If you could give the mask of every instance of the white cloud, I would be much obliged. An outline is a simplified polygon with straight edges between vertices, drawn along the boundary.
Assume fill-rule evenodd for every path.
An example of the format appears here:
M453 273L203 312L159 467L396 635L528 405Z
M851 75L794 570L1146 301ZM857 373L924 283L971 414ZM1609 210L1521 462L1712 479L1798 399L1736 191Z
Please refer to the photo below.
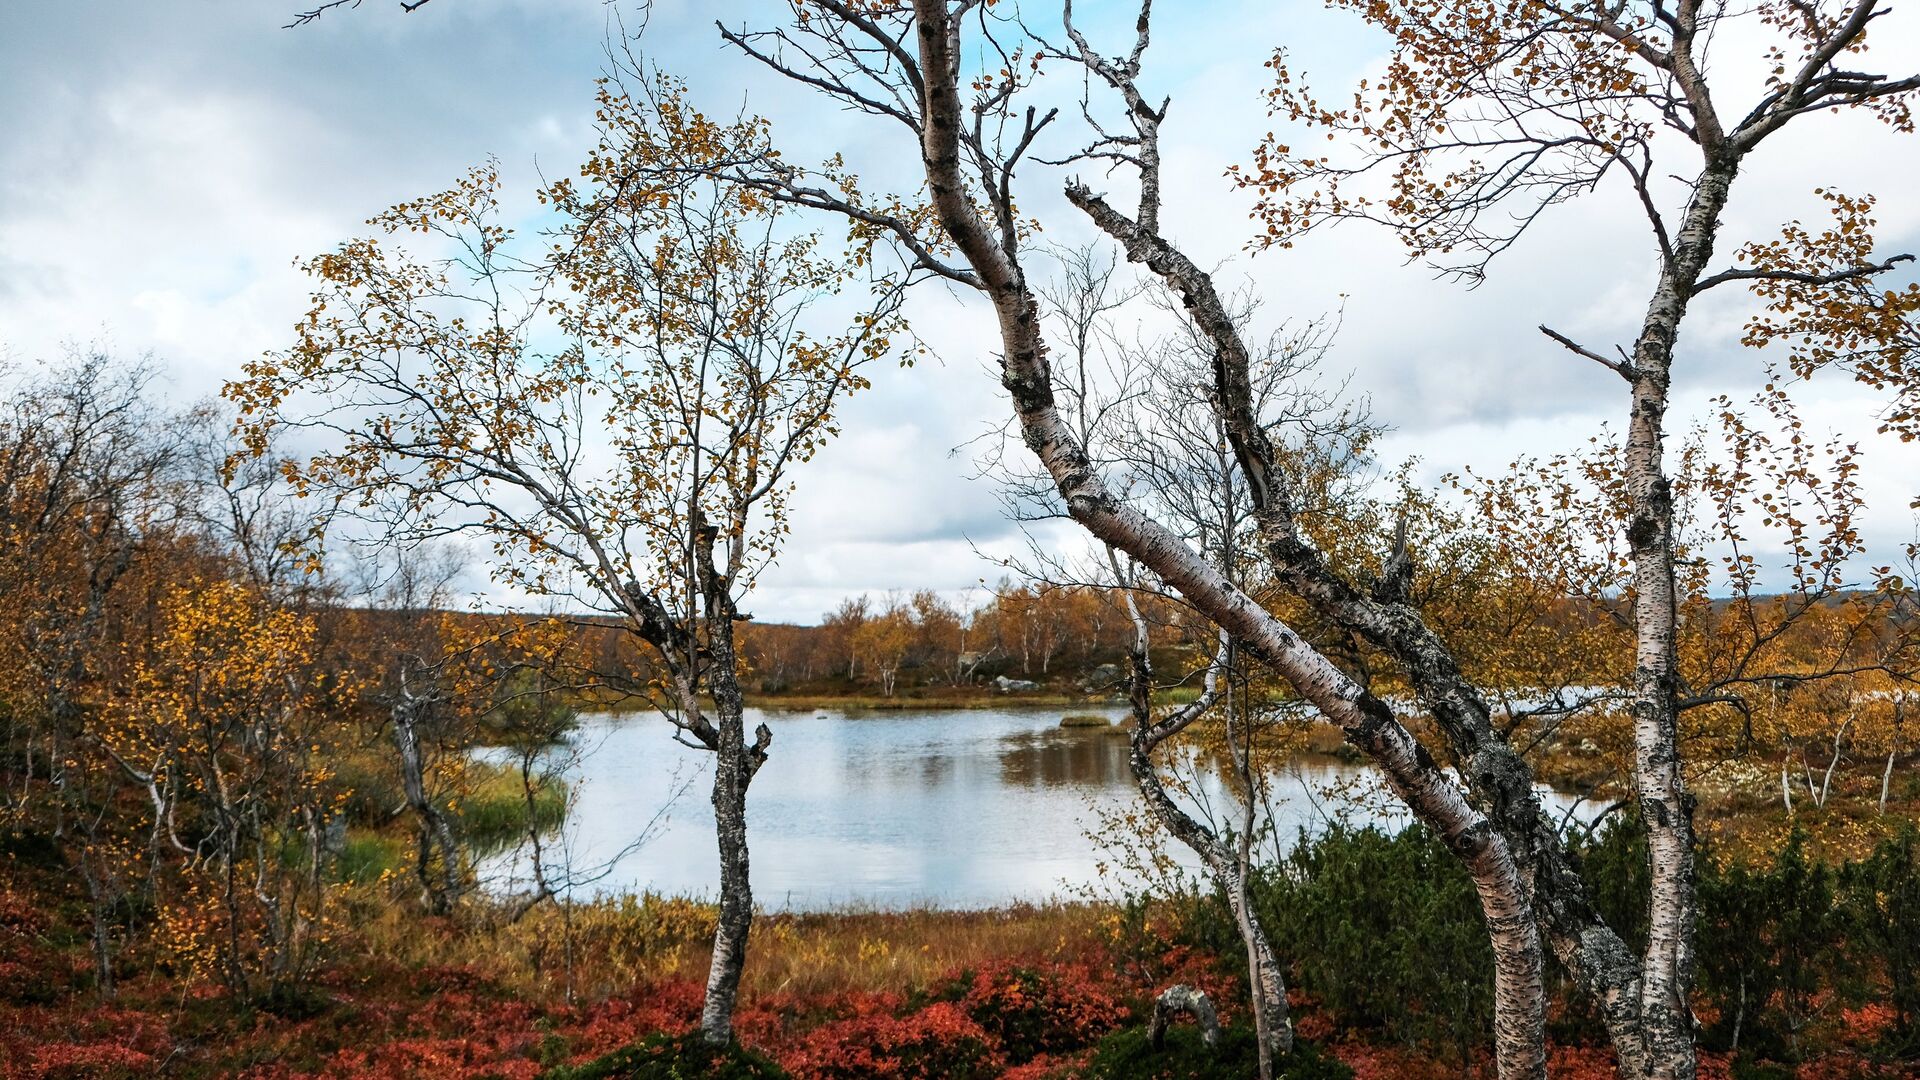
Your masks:
M511 192L528 192L536 169L564 174L591 137L591 89L610 8L590 0L460 0L406 16L379 0L297 32L278 28L297 0L209 0L194 4L12 0L0 6L0 203L0 347L18 358L54 353L62 341L105 334L125 353L155 352L184 400L210 393L243 362L286 343L307 291L291 264L361 230L364 217L395 200L436 189L490 153L502 159ZM1247 257L1248 201L1221 177L1271 125L1260 100L1271 47L1282 42L1334 94L1378 61L1378 41L1347 15L1304 2L1239 1L1162 14L1148 78L1175 98L1168 129L1167 222L1199 259L1248 276L1273 318L1310 317L1345 304L1346 324L1331 360L1399 431L1389 450L1420 453L1434 470L1577 446L1603 417L1624 418L1626 397L1615 376L1548 343L1534 327L1545 322L1603 349L1627 340L1644 307L1652 247L1625 193L1614 188L1556 211L1474 291L1436 280L1381 230L1353 226L1316 235L1293 251ZM848 593L930 585L952 591L998 571L976 558L969 541L1007 554L1021 543L960 446L1003 417L1006 403L991 374L994 336L981 301L934 291L916 301L915 323L943 360L876 374L876 387L846 407L846 437L802 470L792 546L758 598L761 617L810 618ZM1810 189L1825 183L1879 192L1884 243L1920 250L1920 139L1896 137L1865 116L1821 117L1795 126L1755 158L1739 185L1720 252L1822 212ZM706 3L659 0L649 30L653 59L687 76L710 111L762 110L802 160L837 151L877 183L910 175L900 132L879 121L827 108L718 46ZM1745 306L1731 294L1702 305L1686 328L1679 379L1687 410L1719 390L1739 396L1758 383L1761 363L1735 346ZM1876 545L1907 538L1917 450L1877 438L1868 461ZM1835 377L1806 388L1813 420L1854 430L1872 427L1862 393ZM1025 200L1052 223L1056 243L1087 235L1058 197L1059 172L1031 166ZM1876 30L1875 52L1889 63L1920 67L1920 14L1900 9ZM1715 86L1729 97L1754 80L1752 64L1718 66ZM1128 32L1118 23L1096 29L1116 49Z

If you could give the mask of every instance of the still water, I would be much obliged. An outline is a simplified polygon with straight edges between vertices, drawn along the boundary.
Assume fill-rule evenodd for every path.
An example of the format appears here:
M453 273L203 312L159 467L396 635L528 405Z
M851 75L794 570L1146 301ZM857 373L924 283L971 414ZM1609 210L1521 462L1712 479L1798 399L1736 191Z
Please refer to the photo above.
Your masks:
M775 734L770 757L748 794L751 874L757 904L776 911L925 906L972 908L1082 894L1090 886L1107 895L1131 883L1112 852L1091 839L1103 813L1123 812L1137 803L1123 733L1060 726L1061 709L1003 709L797 712L749 710L748 728L764 720ZM557 762L574 796L567 826L544 854L575 894L637 892L713 897L718 875L709 802L710 755L674 743L670 726L657 716L599 714L586 716ZM1366 770L1318 758L1273 777L1270 818L1282 843L1341 814L1354 824L1405 825L1375 799L1329 799L1326 790ZM498 891L525 889L528 860L519 850L486 859L481 874ZM1202 768L1194 789L1220 811L1231 805L1221 786ZM1581 814L1572 797L1542 791L1551 808ZM1168 852L1190 867L1191 855L1174 843Z

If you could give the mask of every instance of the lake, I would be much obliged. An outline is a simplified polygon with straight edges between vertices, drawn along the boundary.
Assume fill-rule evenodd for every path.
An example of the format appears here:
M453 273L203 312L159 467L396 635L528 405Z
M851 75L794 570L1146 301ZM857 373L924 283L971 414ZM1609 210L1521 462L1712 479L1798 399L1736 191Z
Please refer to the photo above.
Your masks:
M1063 709L1007 707L990 709L785 712L749 709L748 728L764 720L775 733L770 756L749 793L749 839L755 903L772 911L925 906L964 909L1082 895L1090 885L1107 895L1135 882L1090 835L1102 815L1138 806L1123 733L1059 726ZM709 801L711 755L676 744L664 719L640 714L588 714L554 764L570 784L574 800L567 826L547 855L568 865L575 894L638 892L713 897L718 875ZM1328 798L1327 788L1368 779L1370 770L1316 757L1294 764L1273 779L1270 811L1280 844L1324 824L1329 814L1397 829L1410 820L1371 799ZM526 887L524 852L507 851L483 860L481 875L496 892ZM1222 811L1231 805L1222 786L1206 769L1197 769L1193 789ZM1567 813L1575 799L1542 789L1554 810ZM1170 842L1168 852L1189 869L1196 863L1183 846Z

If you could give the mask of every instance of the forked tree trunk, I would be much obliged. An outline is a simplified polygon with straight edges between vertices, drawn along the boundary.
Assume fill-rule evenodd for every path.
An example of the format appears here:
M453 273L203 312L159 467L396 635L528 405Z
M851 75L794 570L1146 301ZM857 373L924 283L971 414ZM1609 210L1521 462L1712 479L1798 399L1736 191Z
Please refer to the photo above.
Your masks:
M1202 696L1156 724L1151 709L1152 676L1147 625L1131 592L1122 593L1136 630L1130 649L1130 699L1134 721L1128 763L1151 814L1173 836L1199 856L1226 895L1245 949L1263 1076L1271 1076L1271 1059L1291 1051L1293 1038L1283 970L1250 898L1246 852L1232 852L1209 828L1188 814L1169 796L1152 761L1152 750L1206 713L1218 699L1218 661L1208 674ZM1118 564L1109 551L1109 560L1118 576Z
M1625 449L1629 517L1627 532L1634 592L1635 664L1632 681L1636 795L1648 834L1650 882L1648 943L1642 958L1637 1033L1615 1033L1623 1074L1655 1080L1691 1080L1696 1070L1690 1003L1695 895L1693 800L1686 790L1678 750L1677 596L1673 493L1664 465L1664 420L1668 406L1673 354L1679 326L1709 258L1738 163L1711 163L1700 177L1636 340L1630 372L1632 406Z
M1835 735L1829 763L1824 772L1816 803L1819 807L1824 808L1829 798L1833 778L1844 752L1845 739L1854 722L1854 717L1850 716Z
M1136 783L1156 820L1199 856L1226 895L1246 950L1250 984L1258 1014L1255 1018L1268 1056L1281 1056L1292 1050L1293 1034L1286 994L1284 973L1264 927L1252 905L1247 882L1232 851L1205 826L1184 812L1168 795L1151 761L1148 741L1141 736L1147 725L1136 724L1129 761Z
M402 687L402 697L391 708L394 741L400 761L404 795L418 822L417 875L434 914L445 914L458 902L464 889L458 849L447 817L433 803L426 790L423 754L419 743L418 720L423 701ZM435 874L431 865L435 853L440 861L439 874Z
M713 1045L724 1045L732 1041L732 1018L746 956L752 917L752 903L746 821L746 796L751 777L745 766L743 719L736 708L731 710L721 706L717 725L721 741L716 756L712 795L720 866L719 909L701 1019L702 1036Z
M1169 987L1155 998L1149 1030L1150 1045L1157 1051L1164 1049L1165 1035L1169 1022L1175 1014L1183 1013L1191 1016L1201 1029L1203 1044L1210 1050L1217 1049L1221 1038L1221 1031L1217 1012L1204 991L1184 984Z
M707 684L716 708L715 771L712 794L720 868L719 909L701 1019L702 1038L711 1045L728 1045L733 1039L732 1022L754 913L750 880L746 801L750 784L766 756L772 733L764 724L757 728L753 744L746 741L743 697L738 683L730 610L710 628L711 665L707 671Z
M921 151L931 205L995 310L1001 344L1001 382L1008 390L1026 445L1047 469L1070 516L1099 540L1134 557L1261 662L1287 681L1355 746L1376 762L1392 789L1463 865L1477 889L1495 957L1495 1055L1503 1078L1545 1076L1543 951L1528 888L1506 839L1465 797L1383 701L1359 685L1282 621L1195 553L1182 539L1112 493L1057 409L1036 300L1009 245L1020 242L1016 229L997 230L983 219L963 177L959 136L968 114L959 97L959 28L943 0L913 0L922 85Z

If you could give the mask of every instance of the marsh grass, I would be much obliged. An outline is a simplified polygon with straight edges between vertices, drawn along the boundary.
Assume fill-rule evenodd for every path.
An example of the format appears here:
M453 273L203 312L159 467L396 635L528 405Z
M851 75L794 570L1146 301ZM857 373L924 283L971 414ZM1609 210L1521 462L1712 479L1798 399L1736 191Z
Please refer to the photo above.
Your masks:
M518 994L536 997L567 991L589 1000L653 982L705 979L714 924L714 906L687 899L647 895L537 905L516 920L505 919L506 906L475 905L459 917L433 921L424 933L419 915L400 910L369 887L353 898L354 949L412 967L471 967ZM742 988L745 996L816 998L850 992L911 992L930 987L957 971L1002 963L1085 962L1104 954L1112 909L1086 904L1013 905L990 911L908 910L762 914L756 921Z
M335 874L339 881L359 885L369 885L380 881L383 876L401 872L406 866L410 857L409 846L405 840L389 835L356 833L349 836L339 853L335 867Z
M933 692L903 691L895 697L857 694L805 694L749 695L748 705L772 711L895 711L933 709L979 710L1013 708L1065 707L1093 703L1099 699L1087 695L1044 690L1011 694L1003 694L980 688L931 688Z
M469 790L451 805L461 839L475 852L484 856L512 846L526 838L529 809L519 770L511 764L477 761L468 764ZM533 825L542 835L557 831L565 821L568 795L564 781L554 775L536 775L532 809Z

